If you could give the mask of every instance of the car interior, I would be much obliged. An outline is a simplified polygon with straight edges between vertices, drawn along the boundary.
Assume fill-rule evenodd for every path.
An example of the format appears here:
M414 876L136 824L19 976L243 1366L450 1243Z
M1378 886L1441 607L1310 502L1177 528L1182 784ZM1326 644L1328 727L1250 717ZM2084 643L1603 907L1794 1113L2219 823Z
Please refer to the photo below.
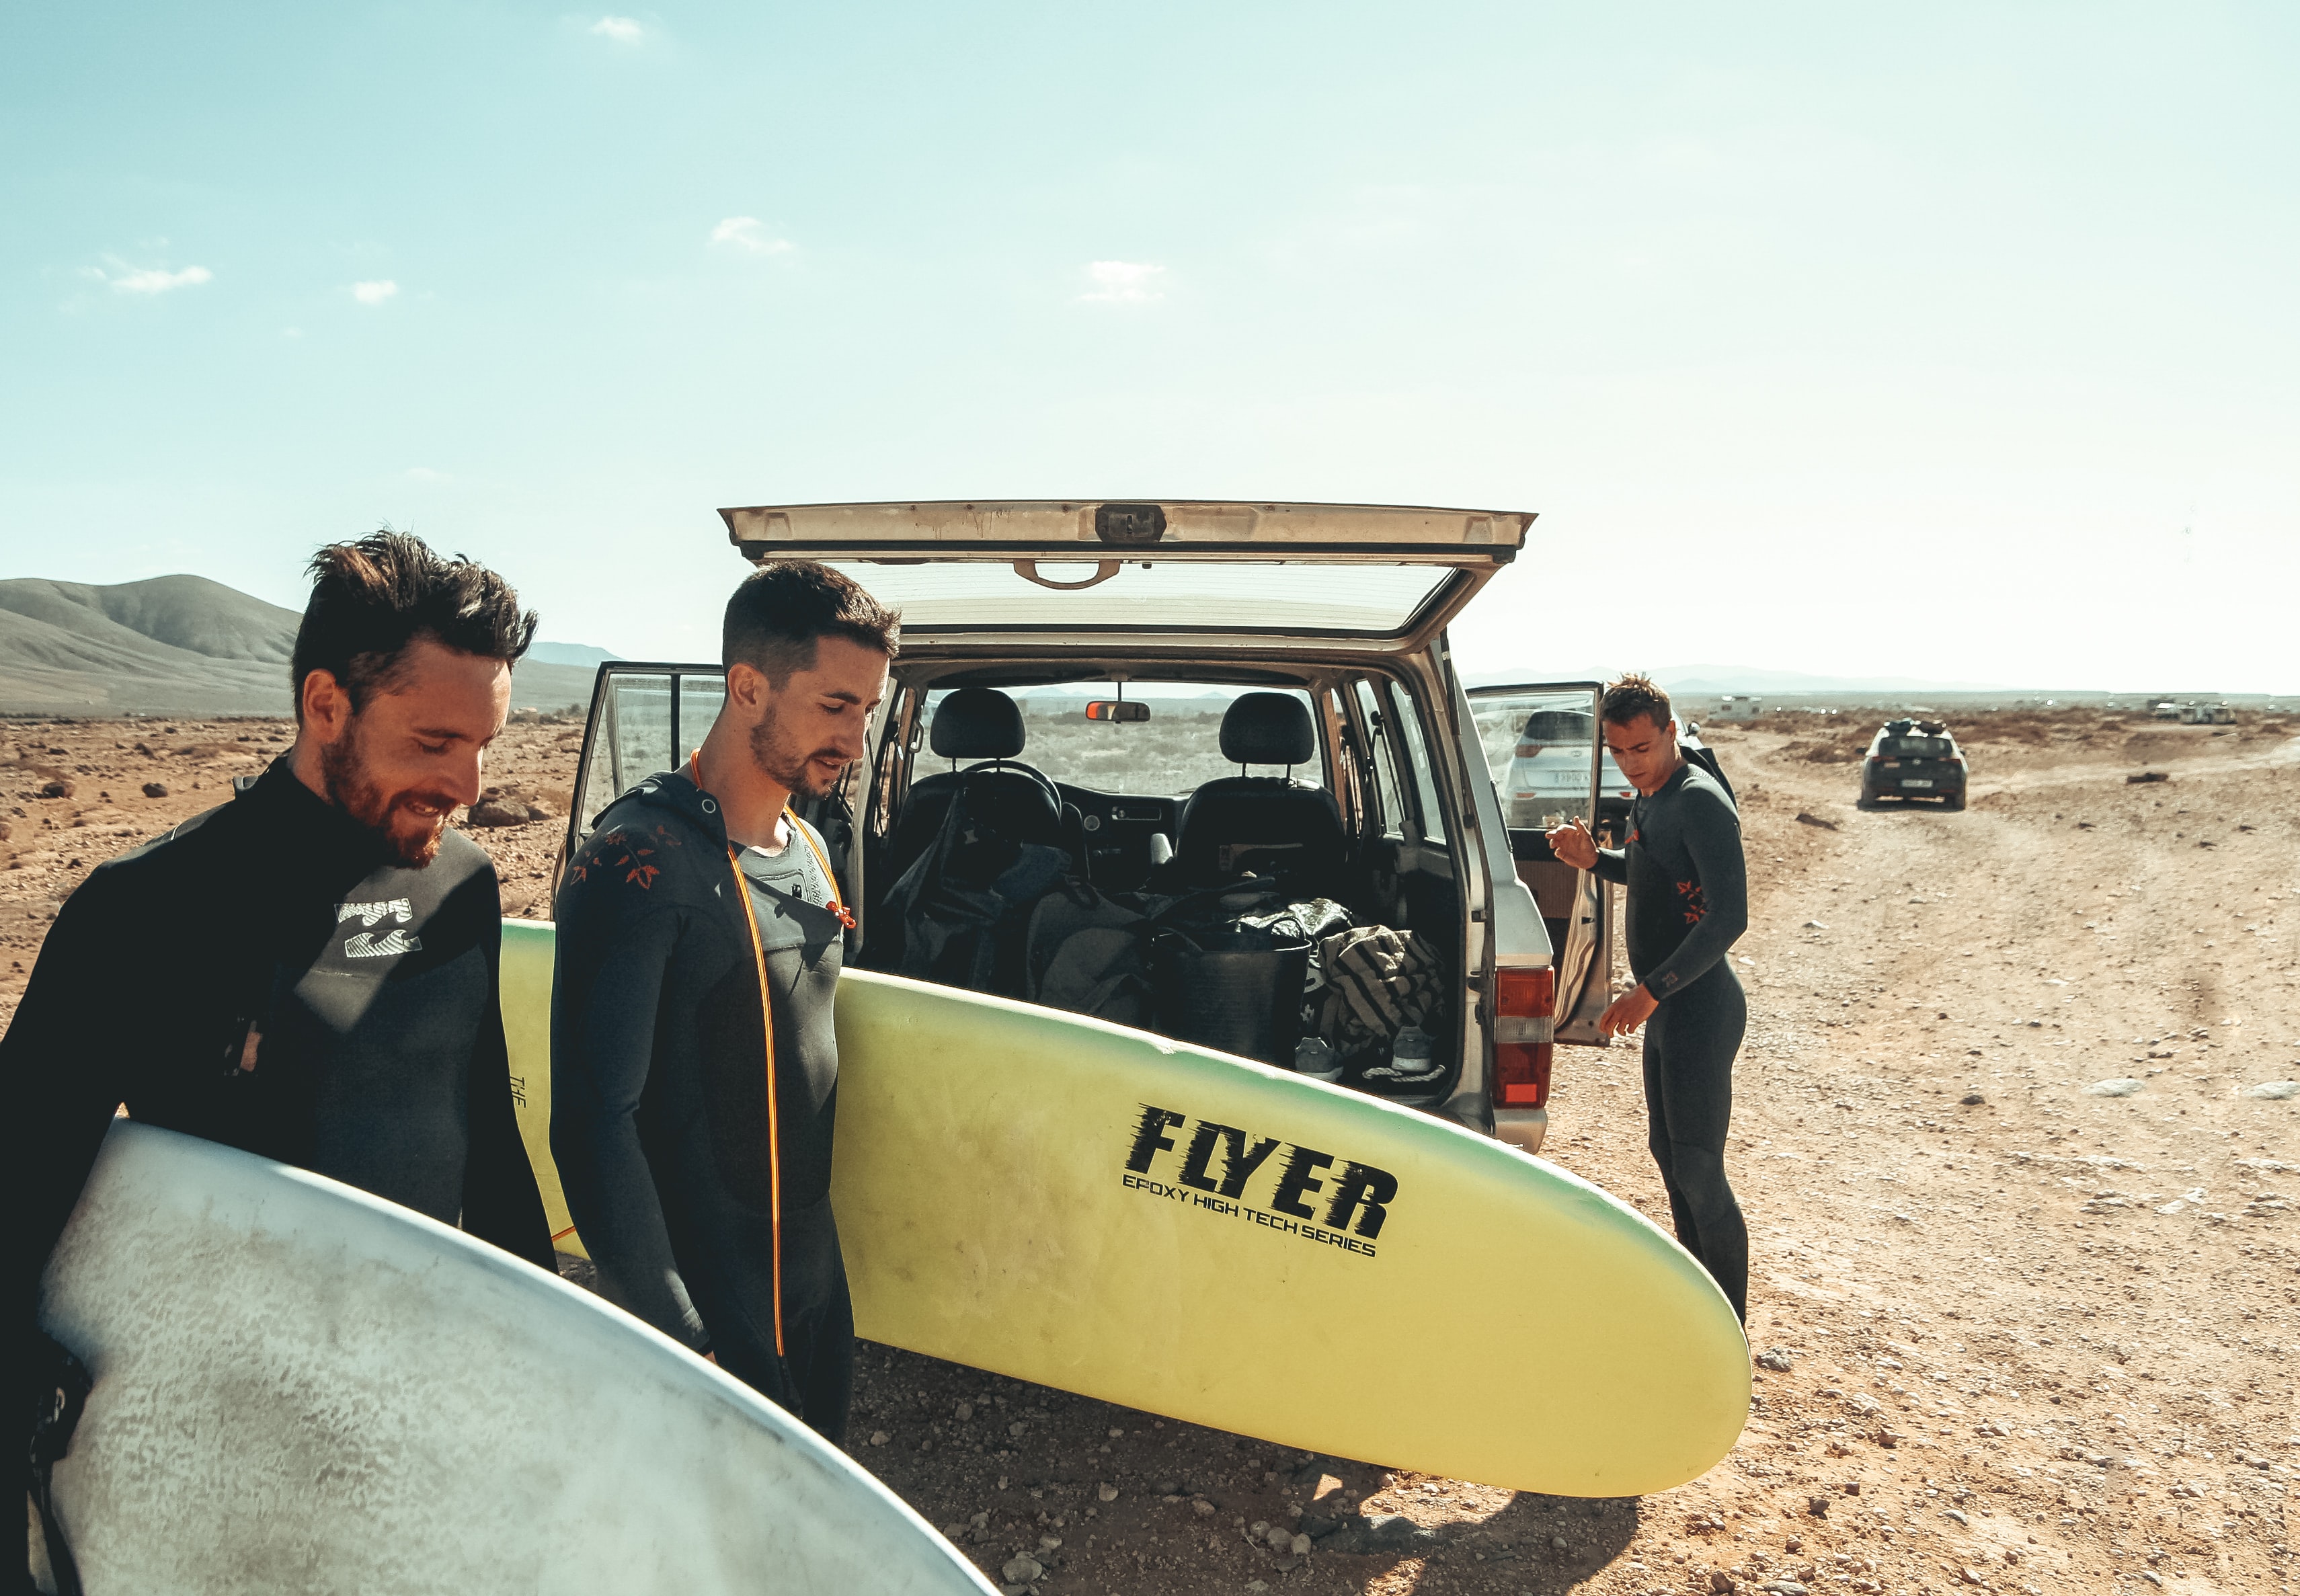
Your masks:
M1328 899L1346 908L1352 924L1409 931L1438 958L1444 1008L1426 1023L1443 1073L1410 1088L1348 1069L1344 1083L1411 1099L1433 1093L1457 1076L1462 930L1446 815L1429 770L1420 708L1404 681L1363 667L1328 670L1285 661L1224 669L1104 660L1084 667L951 665L898 668L856 820L863 830L865 965L902 882L924 866L955 803L1011 840L1061 850L1064 883L1132 905L1154 905L1250 880L1278 883L1288 902ZM1098 719L1090 694L1129 691L1138 696L1124 719ZM987 968L1007 972L1017 961L1004 957Z

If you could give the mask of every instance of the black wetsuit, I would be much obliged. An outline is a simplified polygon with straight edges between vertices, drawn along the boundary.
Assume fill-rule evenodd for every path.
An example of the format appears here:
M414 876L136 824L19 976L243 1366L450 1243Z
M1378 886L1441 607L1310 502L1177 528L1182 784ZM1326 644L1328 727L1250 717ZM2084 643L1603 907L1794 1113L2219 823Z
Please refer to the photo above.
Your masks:
M140 1121L208 1138L324 1174L466 1230L546 1269L554 1263L547 1224L514 1117L499 1002L500 908L495 869L481 848L451 830L428 868L398 866L371 833L305 788L283 760L237 786L233 800L95 869L59 911L0 1050L1 1147L25 1244L9 1280L12 1335L32 1325L40 1276L120 1104Z
M553 1012L553 1148L571 1214L609 1299L719 1363L836 1442L844 1432L852 1390L853 1313L829 1194L838 1074L832 1013L846 929L819 839L799 824L779 856L729 847L717 802L681 773L654 775L609 808L572 861L557 904L557 960Z
M1643 1057L1651 1151L1663 1176L1678 1239L1704 1264L1745 1321L1748 1251L1746 1226L1725 1173L1723 1154L1730 1118L1733 1063L1746 1026L1746 999L1725 954L1746 927L1746 877L1737 808L1718 779L1688 760L1657 792L1634 802L1627 849L1599 851L1597 874L1627 887L1627 935L1631 970L1659 1006L1646 1024Z

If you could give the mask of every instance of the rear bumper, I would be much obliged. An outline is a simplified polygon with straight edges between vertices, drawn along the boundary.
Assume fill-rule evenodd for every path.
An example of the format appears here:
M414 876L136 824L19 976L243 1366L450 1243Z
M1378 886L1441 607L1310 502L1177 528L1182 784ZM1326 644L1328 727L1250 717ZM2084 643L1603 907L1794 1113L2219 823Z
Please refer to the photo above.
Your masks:
M1932 777L1930 786L1919 787L1904 786L1902 778L1886 776L1863 780L1862 792L1865 799L1929 799L1962 796L1967 789L1965 777Z
M1546 1137L1547 1115L1546 1108L1501 1108L1495 1110L1494 1134L1496 1138L1530 1154L1538 1153Z

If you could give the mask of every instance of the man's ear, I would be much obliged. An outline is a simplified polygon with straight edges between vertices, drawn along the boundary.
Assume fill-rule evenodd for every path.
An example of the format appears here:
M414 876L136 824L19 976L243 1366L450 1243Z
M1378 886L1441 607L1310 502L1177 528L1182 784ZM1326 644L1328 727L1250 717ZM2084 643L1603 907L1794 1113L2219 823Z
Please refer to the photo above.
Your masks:
M770 689L765 675L752 665L739 661L728 667L726 673L727 699L748 715L756 716Z
M341 736L354 711L349 694L331 671L315 669L305 675L299 691L299 704L302 713L302 726L321 744L331 744Z

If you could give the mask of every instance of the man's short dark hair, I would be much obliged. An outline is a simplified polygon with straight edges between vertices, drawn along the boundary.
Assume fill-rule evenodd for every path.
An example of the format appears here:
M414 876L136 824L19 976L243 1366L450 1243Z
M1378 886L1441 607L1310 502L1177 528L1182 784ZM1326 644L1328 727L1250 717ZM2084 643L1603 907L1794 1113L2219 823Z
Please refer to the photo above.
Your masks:
M389 690L410 644L426 637L454 651L516 663L529 647L538 623L536 613L520 610L517 594L500 575L464 557L443 558L413 535L384 530L357 540L328 545L313 555L308 569L314 584L293 649L291 673L299 721L302 687L311 672L327 669L344 688L356 714L373 693Z
M1664 729L1672 719L1671 703L1666 692L1648 676L1639 673L1627 673L1607 686L1601 701L1600 715L1604 722L1624 727L1641 718L1649 718L1655 730Z
M892 657L897 653L899 616L848 577L816 561L795 560L765 564L739 584L727 604L722 636L722 667L746 663L758 669L779 691L795 671L813 668L820 637L840 636Z

